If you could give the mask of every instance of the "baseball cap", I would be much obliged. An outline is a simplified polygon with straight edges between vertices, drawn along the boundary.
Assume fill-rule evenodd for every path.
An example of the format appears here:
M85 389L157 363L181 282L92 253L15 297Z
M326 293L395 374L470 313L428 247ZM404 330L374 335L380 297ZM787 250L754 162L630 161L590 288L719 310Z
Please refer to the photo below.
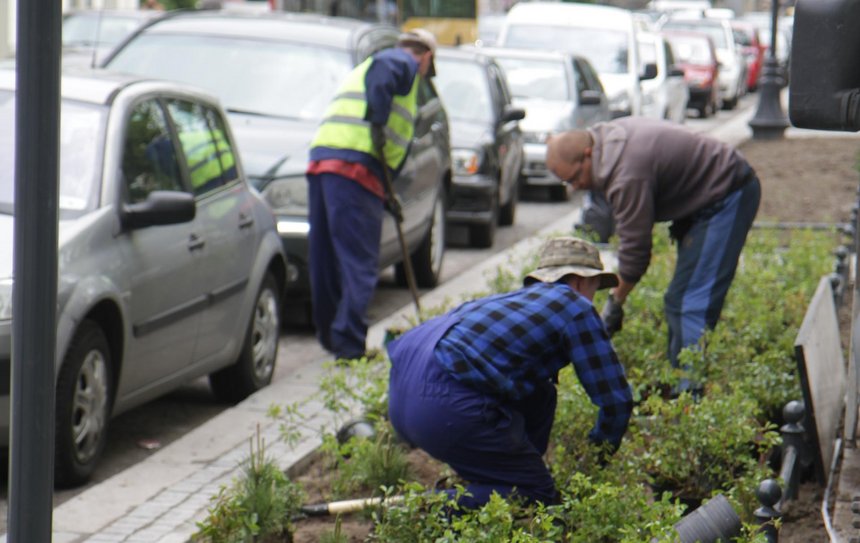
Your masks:
M555 282L567 275L573 274L585 277L600 277L599 289L612 288L619 284L618 276L614 273L605 271L598 248L591 243L575 237L558 237L549 240L542 246L539 258L538 267L524 278L524 285L528 285L537 281L550 283Z
M404 45L417 44L426 47L431 53L433 57L427 77L433 77L435 74L435 55L437 48L437 41L432 32L422 28L416 28L405 32L401 33L398 39L398 45Z

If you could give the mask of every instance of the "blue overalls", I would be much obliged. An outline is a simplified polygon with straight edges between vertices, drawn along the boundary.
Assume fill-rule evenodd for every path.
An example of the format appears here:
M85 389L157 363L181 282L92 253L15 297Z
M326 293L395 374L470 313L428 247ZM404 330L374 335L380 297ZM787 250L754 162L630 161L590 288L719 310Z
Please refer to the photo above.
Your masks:
M460 505L467 508L477 507L487 502L494 490L504 497L512 494L547 504L556 503L558 498L554 482L542 458L546 451L554 419L557 398L554 384L548 381L538 386L533 394L520 401L506 401L473 389L459 382L446 372L434 354L436 345L450 327L457 323L458 316L443 315L426 322L390 343L388 349L391 362L389 389L389 415L393 426L400 436L413 445L421 448L435 458L450 465L468 483L466 490L471 496L460 498Z

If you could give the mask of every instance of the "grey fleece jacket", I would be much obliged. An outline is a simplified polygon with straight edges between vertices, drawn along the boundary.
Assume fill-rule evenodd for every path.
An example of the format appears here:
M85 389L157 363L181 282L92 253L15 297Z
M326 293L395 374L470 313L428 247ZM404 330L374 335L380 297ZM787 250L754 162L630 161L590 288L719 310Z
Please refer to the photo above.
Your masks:
M741 186L750 167L739 152L720 141L694 133L681 125L665 121L635 117L627 117L595 125L588 129L594 141L592 157L593 189L605 195L612 208L620 243L618 256L619 274L626 282L635 283L644 275L650 262L652 245L652 230L655 222L670 221L687 218L721 199Z

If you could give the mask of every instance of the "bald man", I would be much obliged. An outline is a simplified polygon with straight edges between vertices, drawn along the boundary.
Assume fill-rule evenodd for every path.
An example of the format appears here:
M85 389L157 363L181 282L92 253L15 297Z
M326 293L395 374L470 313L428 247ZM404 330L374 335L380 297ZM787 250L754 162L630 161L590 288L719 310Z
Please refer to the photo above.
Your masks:
M547 149L547 167L557 176L578 190L592 190L603 195L611 207L619 242L618 260L620 283L612 292L602 314L610 334L621 329L625 299L647 270L651 256L653 227L656 222L670 222L670 234L677 244L677 263L674 276L664 296L665 310L669 330L668 357L673 366L678 367L678 354L684 348L698 343L705 330L716 325L749 230L757 213L760 200L760 183L753 169L737 150L715 139L695 133L675 123L638 117L627 117L595 125L589 129L566 132L550 138ZM699 387L688 379L683 379L678 391Z

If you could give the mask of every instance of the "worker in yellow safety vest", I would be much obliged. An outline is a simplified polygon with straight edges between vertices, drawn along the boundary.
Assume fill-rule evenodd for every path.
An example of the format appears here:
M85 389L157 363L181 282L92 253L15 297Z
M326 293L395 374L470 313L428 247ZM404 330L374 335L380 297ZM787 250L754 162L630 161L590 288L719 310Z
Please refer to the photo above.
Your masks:
M313 320L320 344L339 358L352 359L364 356L367 328L366 313L377 281L379 246L385 202L388 197L383 184L386 169L394 177L406 158L413 134L417 110L417 93L421 77L432 77L437 43L432 33L422 28L401 34L396 47L378 52L354 68L341 85L329 106L311 145L310 160L306 173L309 192L309 264ZM377 149L382 149L383 160Z

